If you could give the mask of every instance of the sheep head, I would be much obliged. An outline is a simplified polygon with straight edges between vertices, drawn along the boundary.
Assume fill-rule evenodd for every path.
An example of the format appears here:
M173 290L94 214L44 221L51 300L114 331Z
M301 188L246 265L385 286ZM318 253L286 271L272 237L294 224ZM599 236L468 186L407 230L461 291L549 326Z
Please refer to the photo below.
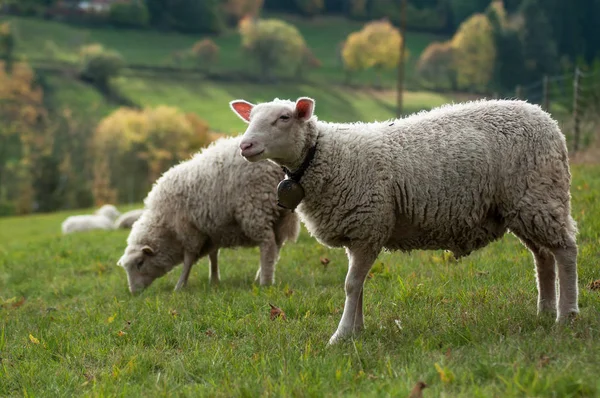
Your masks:
M303 157L310 143L309 125L313 119L315 101L310 98L302 97L295 102L276 99L270 102L255 105L243 100L237 100L230 102L231 109L243 120L248 123L248 127L244 134L240 143L241 154L246 160L253 162L268 159L280 165L293 169L297 167L302 163Z
M183 260L183 248L181 244L158 226L154 226L149 228L147 223L138 221L133 224L132 230L128 239L128 244L123 255L116 264L124 268L127 274L129 289L132 294L138 293L152 284L154 280L164 275L171 270Z

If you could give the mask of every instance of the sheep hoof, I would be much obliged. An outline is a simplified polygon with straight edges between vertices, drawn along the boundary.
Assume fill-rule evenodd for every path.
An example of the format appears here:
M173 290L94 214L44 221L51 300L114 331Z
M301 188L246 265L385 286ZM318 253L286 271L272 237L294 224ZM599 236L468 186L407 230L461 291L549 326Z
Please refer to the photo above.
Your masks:
M561 324L569 324L574 322L578 318L579 312L577 311L570 311L565 314L560 314L557 316L556 323Z
M329 341L328 345L331 346L341 342L347 338L351 335L351 332L346 332L338 330L332 335L332 336Z

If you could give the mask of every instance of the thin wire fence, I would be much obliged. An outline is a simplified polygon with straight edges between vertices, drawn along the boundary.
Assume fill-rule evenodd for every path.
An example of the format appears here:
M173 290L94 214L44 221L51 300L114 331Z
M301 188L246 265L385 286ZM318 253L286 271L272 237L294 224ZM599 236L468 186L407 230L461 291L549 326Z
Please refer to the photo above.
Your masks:
M600 70L587 72L575 67L575 72L552 76L545 76L541 79L526 85L519 85L515 87L515 97L540 105L562 122L572 152L577 152L589 144L593 137L600 121L597 115L600 114Z

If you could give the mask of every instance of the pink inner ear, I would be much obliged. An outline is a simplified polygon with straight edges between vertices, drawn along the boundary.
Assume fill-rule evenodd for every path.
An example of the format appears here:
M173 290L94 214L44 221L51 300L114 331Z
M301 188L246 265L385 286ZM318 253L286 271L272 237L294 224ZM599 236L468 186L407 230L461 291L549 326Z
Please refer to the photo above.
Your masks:
M309 119L312 115L312 102L308 100L301 100L297 102L296 107L297 117L304 120Z
M250 114L253 107L252 105L246 102L240 101L238 102L233 102L231 106L241 118L247 121L251 120L250 119Z

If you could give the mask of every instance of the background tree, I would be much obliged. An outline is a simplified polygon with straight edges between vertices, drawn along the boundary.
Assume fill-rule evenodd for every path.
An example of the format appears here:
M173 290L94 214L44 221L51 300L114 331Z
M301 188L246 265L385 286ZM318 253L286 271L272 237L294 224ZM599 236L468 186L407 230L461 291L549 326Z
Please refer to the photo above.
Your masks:
M218 33L222 31L224 26L220 0L144 0L150 16L150 21L153 26L172 29L186 33Z
M352 71L374 68L379 78L382 69L391 69L398 65L400 55L398 50L401 44L402 38L399 31L388 20L372 21L366 24L361 31L355 32L349 35L342 50L342 54L346 68Z
M263 6L265 0L223 0L221 5L226 22L230 25L234 26L238 24L240 20L247 16L254 17L258 17Z
M349 14L351 17L358 18L365 18L367 15L367 0L350 0L349 10Z
M454 52L451 41L445 42L433 42L425 49L421 55L417 64L417 71L424 85L436 88L456 90L457 86L456 71L454 65Z
M537 0L525 0L521 7L521 13L523 17L522 38L524 59L527 79L531 81L540 79L545 74L551 74L557 71L558 58L557 53L556 44L552 38L552 28L546 15Z
M286 68L294 72L302 59L303 50L306 46L303 38L296 27L280 20L275 19L257 20L250 18L245 18L240 23L239 31L242 37L242 47L245 52L254 59L259 66L261 80L272 80L274 70Z
M109 21L114 25L119 27L136 28L144 28L149 25L150 17L146 4L142 1L133 1L128 3L113 3L110 8L109 13Z
M487 8L490 3L490 0L449 0L449 4L452 15L453 26L458 27L467 19L474 14L483 12Z
M11 72L7 72L4 62L0 62L0 207L6 209L12 202L13 210L20 214L30 213L34 208L34 199L35 193L33 188L34 172L39 163L40 156L52 150L52 131L44 130L47 114L44 104L43 90L36 83L36 77L32 69L26 63L20 62L14 63Z
M193 59L198 67L207 71L209 71L212 65L213 65L218 61L220 49L211 39L204 39L199 41L194 44L190 51L192 59Z
M512 93L516 85L524 82L523 77L524 64L523 53L523 48L520 36L519 25L509 20L503 1L496 0L491 3L486 12L486 15L492 26L494 42L496 49L496 57L494 65L493 82L494 89L503 92L507 91Z
M208 124L193 114L184 114L174 107L160 106L156 108L148 108L140 111L127 108L119 109L101 121L94 134L93 142L94 158L94 195L97 204L120 201L134 201L143 199L151 186L164 171L210 143L210 138Z
M16 41L15 34L9 22L5 22L0 24L0 59L4 61L4 65L6 70L10 70L13 62L14 57L14 53Z
M297 6L300 11L305 15L309 16L313 16L317 15L321 13L324 7L324 0L295 0Z
M92 44L81 48L80 53L80 74L83 79L92 82L97 88L106 93L110 92L110 81L119 75L124 65L124 62L120 54L112 50L106 50L101 44Z
M491 80L493 75L496 56L496 51L493 34L493 29L491 24L487 17L483 14L475 14L460 25L458 30L452 40L452 45L454 53L454 63L457 73L457 82L460 88L466 88L482 91L486 89Z

